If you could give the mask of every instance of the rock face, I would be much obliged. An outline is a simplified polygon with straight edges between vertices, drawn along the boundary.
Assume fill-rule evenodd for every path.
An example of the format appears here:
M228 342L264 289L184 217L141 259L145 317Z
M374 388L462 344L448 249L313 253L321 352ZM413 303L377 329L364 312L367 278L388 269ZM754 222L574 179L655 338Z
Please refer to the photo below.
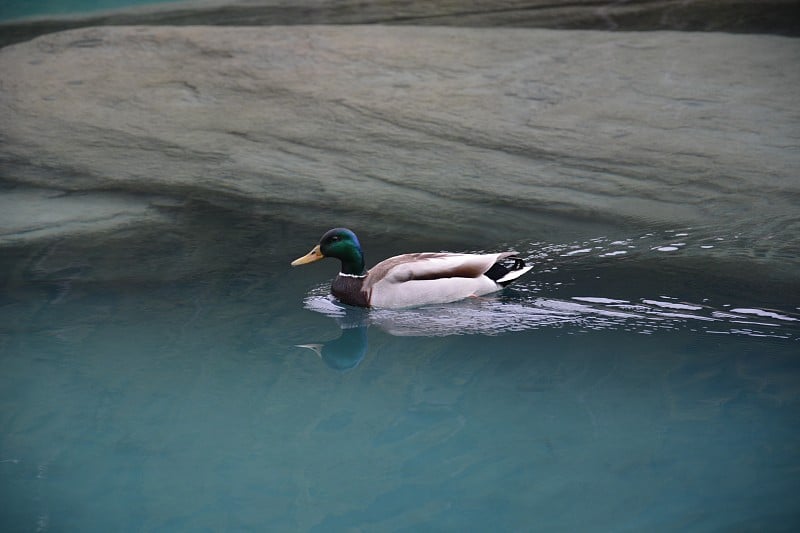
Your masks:
M94 233L114 230L131 225L142 225L146 223L162 223L167 221L157 209L158 201L154 199L138 198L134 196L102 193L86 193L78 195L68 195L61 191L36 188L16 188L0 192L0 247L24 243L31 240L49 239L87 232Z
M219 204L256 206L273 219L404 228L482 243L520 233L543 239L562 217L637 227L694 225L729 234L746 233L766 247L760 255L791 260L797 251L800 148L797 95L800 78L798 41L785 37L743 35L358 26L298 26L250 28L186 27L103 27L54 34L0 50L0 142L0 175L9 183L72 192L188 196ZM102 202L106 195L86 195L86 202ZM134 210L149 220L147 205Z
M717 31L800 36L800 18L796 0L762 0L755 2L743 0L627 0L623 2L588 0L557 2L550 0L440 0L436 1L378 0L367 2L351 0L195 0L190 2L178 2L78 16L31 19L0 24L0 46L27 40L43 34L88 26L115 25L232 25L240 26L318 24L386 24L476 27L515 27L569 29Z

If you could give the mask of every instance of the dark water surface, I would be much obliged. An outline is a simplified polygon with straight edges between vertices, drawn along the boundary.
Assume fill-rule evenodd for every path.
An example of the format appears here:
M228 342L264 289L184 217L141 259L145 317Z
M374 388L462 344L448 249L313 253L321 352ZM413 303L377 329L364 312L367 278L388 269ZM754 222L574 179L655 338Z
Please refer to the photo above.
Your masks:
M800 491L800 313L795 283L736 266L737 254L728 264L677 259L732 245L736 236L686 229L643 231L621 236L591 235L579 242L516 239L507 243L538 264L532 276L494 297L402 312L347 310L326 296L326 284L338 267L332 261L291 270L287 262L307 251L326 227L297 227L212 211L199 213L178 229L58 241L5 250L1 260L0 327L0 528L4 531L351 531L523 531L791 531L800 523L797 496ZM361 232L370 264L396 252L444 248L436 239L365 231Z

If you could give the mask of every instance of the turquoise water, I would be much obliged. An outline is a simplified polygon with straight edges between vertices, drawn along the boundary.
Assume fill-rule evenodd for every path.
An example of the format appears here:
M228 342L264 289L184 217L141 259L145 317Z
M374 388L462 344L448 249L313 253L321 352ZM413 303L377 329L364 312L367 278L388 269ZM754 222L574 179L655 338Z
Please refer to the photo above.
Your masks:
M79 13L85 13L136 6L170 2L176 0L3 0L0 4L0 21L9 20L26 17L52 15L69 15Z
M326 227L306 227L200 209L180 227L6 248L0 258L0 429L0 530L12 531L792 531L800 524L799 308L794 285L749 268L727 271L679 259L704 246L728 247L735 237L691 229L632 231L626 236L590 235L578 242L518 238L508 243L538 265L533 274L495 297L406 311L366 311L342 307L326 295L326 284L337 268L332 262L291 269L288 261L306 252ZM436 239L361 232L369 263L402 251L443 248Z

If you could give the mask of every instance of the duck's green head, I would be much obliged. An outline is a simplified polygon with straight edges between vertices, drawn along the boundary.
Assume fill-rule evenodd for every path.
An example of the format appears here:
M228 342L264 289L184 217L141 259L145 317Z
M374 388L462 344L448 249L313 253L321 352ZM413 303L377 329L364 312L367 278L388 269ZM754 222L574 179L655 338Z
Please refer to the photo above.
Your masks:
M353 275L361 275L365 272L363 252L357 237L352 231L346 228L334 228L324 234L317 245L307 254L293 261L292 266L310 263L328 257L338 258L342 263L341 273Z

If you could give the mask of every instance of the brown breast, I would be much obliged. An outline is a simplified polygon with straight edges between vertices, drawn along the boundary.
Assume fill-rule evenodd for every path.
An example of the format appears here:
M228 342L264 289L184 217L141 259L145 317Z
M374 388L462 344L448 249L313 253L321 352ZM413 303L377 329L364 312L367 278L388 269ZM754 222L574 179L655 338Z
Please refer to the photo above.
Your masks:
M344 303L351 305L363 307L370 307L369 295L364 289L364 284L365 278L361 277L354 277L339 275L333 280L331 288L331 293L338 299Z

